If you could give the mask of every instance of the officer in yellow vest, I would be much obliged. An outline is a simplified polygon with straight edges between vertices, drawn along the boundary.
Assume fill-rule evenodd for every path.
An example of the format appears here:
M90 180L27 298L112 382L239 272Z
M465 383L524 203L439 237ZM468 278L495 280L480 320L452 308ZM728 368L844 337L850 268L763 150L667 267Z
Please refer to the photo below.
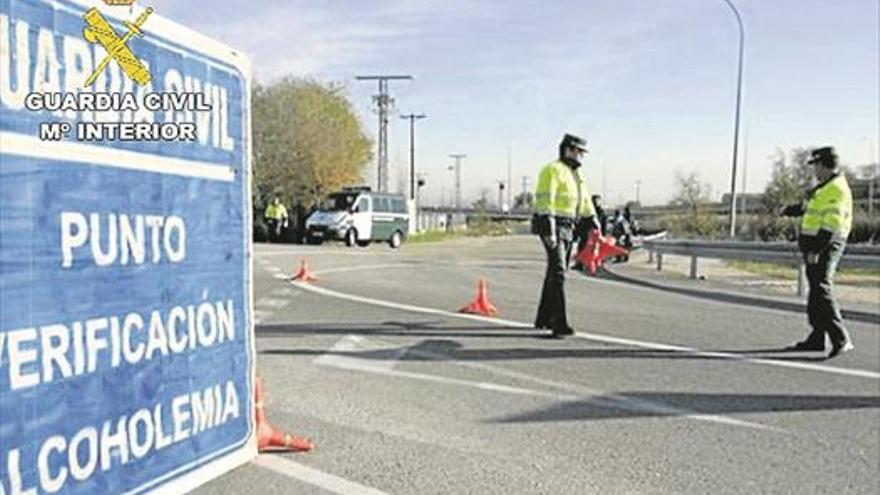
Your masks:
M807 306L808 320L813 330L804 341L796 343L791 349L801 351L825 351L825 334L829 336L831 343L829 358L854 349L853 345L843 322L839 307L833 296L833 277L844 250L851 227L853 212L851 191L844 175L838 165L838 158L832 147L822 147L812 151L808 161L814 165L815 174L819 183L809 194L805 208L799 204L786 207L782 214L790 216L802 216L801 226L798 243L806 264L806 273L809 284L809 293Z
M547 256L547 267L535 324L537 329L551 329L554 339L575 333L567 321L564 289L564 282L573 244L575 227L582 218L598 229L590 193L583 177L580 160L586 151L586 140L570 134L565 134L559 146L559 159L544 166L539 174L535 195L535 231L540 237Z
M268 237L270 242L281 239L282 228L287 227L288 219L288 213L286 208L280 201L278 197L275 197L265 210L264 217L266 220L268 227Z

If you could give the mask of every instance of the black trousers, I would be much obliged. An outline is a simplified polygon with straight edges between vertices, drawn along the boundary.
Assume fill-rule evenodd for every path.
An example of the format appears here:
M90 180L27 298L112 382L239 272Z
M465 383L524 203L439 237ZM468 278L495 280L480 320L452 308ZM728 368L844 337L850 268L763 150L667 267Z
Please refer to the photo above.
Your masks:
M809 284L809 293L807 305L808 320L812 330L807 339L809 342L820 343L824 345L826 333L828 335L833 345L839 345L849 340L848 332L844 326L840 309L833 295L833 277L845 248L845 242L833 241L828 249L821 253L818 263L812 265L806 264L806 273Z
M547 256L547 266L535 323L536 328L566 329L568 326L564 288L565 274L567 270L573 244L570 231L568 233L560 232L559 241L553 249L542 243Z
M266 220L267 224L267 234L269 242L280 242L281 238L281 234L282 222L278 219L273 219L271 218Z

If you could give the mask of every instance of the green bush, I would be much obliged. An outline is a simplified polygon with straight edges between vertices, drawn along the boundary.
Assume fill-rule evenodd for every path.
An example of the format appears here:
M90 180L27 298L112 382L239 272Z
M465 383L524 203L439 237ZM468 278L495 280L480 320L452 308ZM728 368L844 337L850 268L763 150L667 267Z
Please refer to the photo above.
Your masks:
M797 240L801 219L777 216L768 214L738 215L736 238L742 240L768 242L792 242ZM660 229L669 231L670 237L684 239L690 238L709 239L726 238L728 217L720 215L668 215L659 220ZM870 216L863 212L856 212L848 242L880 244L880 215Z
M870 217L867 213L857 212L854 218L851 232L849 238L849 242L854 243L865 243L880 244L880 214L875 214Z
M724 237L725 227L725 218L717 215L706 213L701 213L696 215L692 214L669 215L662 218L659 223L661 229L666 231L674 238L689 238L716 239Z
M741 216L738 225L737 237L742 239L767 242L780 241L796 241L800 219L785 217L766 215L750 215L743 218Z

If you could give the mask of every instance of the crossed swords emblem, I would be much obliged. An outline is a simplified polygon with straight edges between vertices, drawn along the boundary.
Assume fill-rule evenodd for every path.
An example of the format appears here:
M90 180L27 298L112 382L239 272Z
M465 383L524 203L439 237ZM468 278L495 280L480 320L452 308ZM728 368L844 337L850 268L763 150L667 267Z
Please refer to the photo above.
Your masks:
M96 8L89 9L83 16L88 25L83 32L84 38L91 43L99 43L105 48L107 55L96 68L85 83L84 87L90 87L111 61L115 60L129 77L140 85L146 85L152 78L150 72L133 53L126 43L135 35L144 36L141 27L155 10L148 7L134 22L124 21L124 25L128 28L128 32L121 38Z

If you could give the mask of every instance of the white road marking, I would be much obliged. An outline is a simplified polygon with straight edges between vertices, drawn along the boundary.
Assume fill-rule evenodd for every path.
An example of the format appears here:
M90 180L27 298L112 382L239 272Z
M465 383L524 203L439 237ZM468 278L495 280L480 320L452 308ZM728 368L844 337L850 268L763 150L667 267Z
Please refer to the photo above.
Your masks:
M738 420L725 416L706 414L665 404L633 398L591 389L543 380L533 380L527 375L517 374L519 379L525 378L558 388L567 389L577 393L551 392L482 381L459 379L436 375L398 370L392 370L395 360L377 361L371 358L359 358L355 356L340 356L334 353L360 351L373 348L365 337L350 335L337 342L330 351L314 360L315 364L340 369L377 374L385 376L410 379L516 395L532 396L571 402L589 401L607 408L683 418L735 426L766 430L781 430L756 423ZM428 357L447 358L451 356L415 350L408 350L414 354ZM479 368L492 372L494 367L483 366ZM454 361L453 364L465 364Z
M389 253L385 254L381 253L376 253L351 251L347 251L343 249L335 250L299 250L293 249L291 250L260 250L258 254L261 256L288 256L292 257L315 256L331 255L335 256L339 255L356 256L373 256L380 255L389 256L394 253Z
M332 268L313 272L318 276L331 273L350 272L390 268L421 268L423 267L413 264L394 263L396 264L386 264L364 265L347 267Z
M378 346L368 342L364 337L356 335L349 335L337 341L326 353L314 360L315 364L340 368L368 370L379 372L391 372L399 360L403 359L408 350L395 345L387 346ZM373 353L370 358L357 357L351 353L364 351Z
M256 310L253 314L255 324L259 324L269 319L272 315L272 313L268 311L264 311Z
M736 354L720 352L704 351L695 348L652 342L621 338L596 334L579 333L574 336L583 339L606 343L610 343L657 350L672 351L707 357L726 359L754 364L764 365L862 378L880 379L880 373L868 370L843 368L810 363L759 358L754 358ZM295 284L299 288L319 294L345 300L405 311L478 321L500 326L527 328L533 328L533 325L499 318L492 318L475 315L456 313L448 311L398 303L343 293L324 288L306 284Z
M340 495L388 495L387 493L313 468L278 455L262 454L253 461L254 465L283 475Z
M261 309L264 308L279 309L284 307L288 305L290 301L289 300L273 298L261 298L256 301L255 306Z

